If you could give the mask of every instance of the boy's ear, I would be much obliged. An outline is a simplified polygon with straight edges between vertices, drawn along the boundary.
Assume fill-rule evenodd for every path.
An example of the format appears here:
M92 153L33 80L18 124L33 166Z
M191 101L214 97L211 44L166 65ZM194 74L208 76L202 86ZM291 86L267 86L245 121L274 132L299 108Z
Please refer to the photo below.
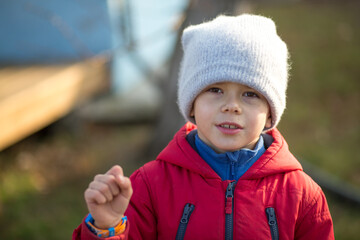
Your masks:
M272 119L270 113L267 119L266 118L265 128L270 128L272 124Z
M193 106L190 112L190 117L194 117L194 109Z

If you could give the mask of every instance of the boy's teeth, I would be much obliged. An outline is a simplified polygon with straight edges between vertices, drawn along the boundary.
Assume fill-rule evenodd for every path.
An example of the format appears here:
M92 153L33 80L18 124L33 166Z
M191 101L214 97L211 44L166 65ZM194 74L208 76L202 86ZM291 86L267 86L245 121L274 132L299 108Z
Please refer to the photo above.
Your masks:
M236 129L237 127L233 125L223 124L225 125L221 125L221 127L226 128L232 129Z

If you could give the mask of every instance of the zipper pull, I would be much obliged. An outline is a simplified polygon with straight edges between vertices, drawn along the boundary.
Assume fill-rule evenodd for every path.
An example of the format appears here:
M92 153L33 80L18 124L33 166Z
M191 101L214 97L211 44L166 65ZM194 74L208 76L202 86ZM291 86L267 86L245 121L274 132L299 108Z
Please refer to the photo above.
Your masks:
M237 182L230 182L227 187L226 194L225 212L227 214L232 214L233 207L232 206L233 199L234 195L234 187L236 183Z
M268 223L271 227L272 226L276 224L276 219L275 212L274 208L266 208L266 212L268 217Z
M179 224L175 240L183 240L185 235L187 226L190 218L190 216L193 211L195 207L196 206L189 203L187 203L184 208L182 218L181 216L180 224Z
M266 212L268 220L268 223L270 228L272 239L273 240L278 240L279 238L279 234L277 221L275 211L275 209L271 207L267 208L266 207Z
M189 203L187 203L184 208L183 214L181 219L180 222L183 223L188 223L189 219L191 214L194 209L195 206Z
M230 182L227 187L226 193L226 197L230 197L232 198L234 194L234 187L236 183L235 181L231 182Z

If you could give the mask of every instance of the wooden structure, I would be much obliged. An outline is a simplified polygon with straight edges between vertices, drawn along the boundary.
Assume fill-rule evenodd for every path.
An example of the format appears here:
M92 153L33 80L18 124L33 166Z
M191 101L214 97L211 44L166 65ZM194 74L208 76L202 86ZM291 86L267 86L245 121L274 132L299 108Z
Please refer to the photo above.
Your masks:
M8 66L0 69L0 151L5 148L48 125L67 114L75 107L86 100L94 94L108 87L107 74L108 73L105 59L96 58L76 63L57 65Z

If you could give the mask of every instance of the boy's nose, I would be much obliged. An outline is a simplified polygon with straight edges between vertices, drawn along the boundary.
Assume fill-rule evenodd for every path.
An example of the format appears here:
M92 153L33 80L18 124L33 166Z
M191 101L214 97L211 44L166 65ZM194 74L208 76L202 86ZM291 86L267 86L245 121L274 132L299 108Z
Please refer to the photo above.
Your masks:
M221 109L222 112L229 112L239 114L241 113L241 108L239 104L235 102L228 102L224 104Z

